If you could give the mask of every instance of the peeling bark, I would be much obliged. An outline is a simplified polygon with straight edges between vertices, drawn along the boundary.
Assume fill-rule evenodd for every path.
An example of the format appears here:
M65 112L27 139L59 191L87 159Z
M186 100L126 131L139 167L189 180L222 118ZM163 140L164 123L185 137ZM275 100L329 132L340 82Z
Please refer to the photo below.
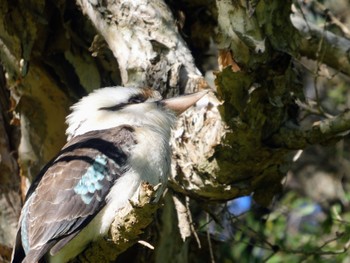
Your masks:
M292 122L296 116L292 114L295 106L294 97L302 92L296 80L296 75L293 69L290 56L279 50L285 50L293 54L295 46L294 42L287 43L281 40L294 29L289 21L290 5L277 1L273 1L268 4L264 1L257 1L253 7L246 1L238 1L233 4L229 1L217 1L219 15L218 20L220 29L219 48L230 51L232 56L231 60L226 59L221 62L230 61L230 65L217 75L216 83L220 97L225 101L219 108L220 112L228 127L224 139L216 149L215 154L220 169L216 176L218 182L236 191L236 196L249 194L253 192L255 200L263 205L267 205L275 193L281 190L280 182L284 175L283 169L287 165L286 156L288 152L282 149L270 147L267 142L268 138L276 132L287 122Z
M117 58L123 85L128 86L149 86L161 91L162 94L172 95L181 93L185 91L188 93L206 87L206 85L199 71L194 64L193 58L185 43L178 33L176 25L170 10L164 2L156 0L148 1L143 0L133 1L96 1L78 0L77 2L82 9L82 12L88 16L94 25L105 40L116 58Z

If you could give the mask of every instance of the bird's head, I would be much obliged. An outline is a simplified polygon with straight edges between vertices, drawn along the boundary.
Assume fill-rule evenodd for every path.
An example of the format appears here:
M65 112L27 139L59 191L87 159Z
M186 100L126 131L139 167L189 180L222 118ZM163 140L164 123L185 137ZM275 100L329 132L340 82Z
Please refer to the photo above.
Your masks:
M85 97L71 107L72 112L67 118L68 127L66 133L69 139L87 132L97 130L108 129L122 125L159 127L171 130L170 129L174 122L176 115L180 114L195 103L208 92L205 91L169 99L162 100L160 95L157 91L147 88L125 87L108 87L96 90Z

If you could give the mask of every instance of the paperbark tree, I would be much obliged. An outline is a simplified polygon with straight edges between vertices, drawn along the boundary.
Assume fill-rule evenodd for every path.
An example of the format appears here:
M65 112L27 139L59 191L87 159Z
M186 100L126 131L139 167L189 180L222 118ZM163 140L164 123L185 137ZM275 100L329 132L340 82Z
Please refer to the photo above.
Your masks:
M348 40L307 25L297 14L290 18L292 1L191 1L131 0L105 1L79 0L75 1L25 0L10 1L4 0L0 4L0 60L2 65L1 100L2 117L0 123L3 136L0 141L1 161L1 175L0 202L5 209L0 215L9 224L0 226L0 242L5 246L1 256L8 257L8 247L12 243L22 199L30 183L45 163L55 155L65 142L64 119L72 102L96 88L113 85L153 87L168 97L204 89L213 89L211 93L194 108L186 112L179 121L173 136L173 170L159 225L152 225L147 233L157 232L152 239L157 250L150 257L156 262L195 262L190 236L194 234L189 204L191 199L201 203L224 202L240 196L252 194L257 203L267 207L274 195L281 191L281 182L291 162L290 153L310 145L338 140L350 129L350 116L348 111L305 127L298 124L299 101L303 101L303 90L293 61L303 55L331 66L349 75L349 59L346 55L350 44ZM153 190L146 187L145 194L130 214L116 220L111 232L112 243L102 240L91 246L76 261L81 262L109 262L140 239L141 230L149 224L156 207L150 203ZM199 69L204 66L200 61L212 44L216 46L219 63L215 78L215 87L208 84ZM140 252L121 254L131 262L139 262L146 256ZM321 40L325 44L316 49Z

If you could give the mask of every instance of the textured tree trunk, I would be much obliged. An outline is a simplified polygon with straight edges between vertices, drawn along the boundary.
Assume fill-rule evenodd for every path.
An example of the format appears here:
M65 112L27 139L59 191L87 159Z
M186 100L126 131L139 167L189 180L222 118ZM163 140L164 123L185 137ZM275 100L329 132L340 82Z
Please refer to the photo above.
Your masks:
M149 203L153 192L147 190L141 206L131 217L138 224L133 231L120 232L126 237L125 247L116 253L113 246L102 251L107 255L106 262L143 238L154 241L155 251L151 256L146 252L120 255L132 262L195 262L196 258L190 255L198 246L191 236L193 232L188 197L201 202L224 202L239 196L252 194L259 204L268 205L272 198L281 188L281 181L291 161L289 155L292 151L315 143L328 141L349 129L349 114L345 112L334 119L315 124L312 129L296 125L297 107L295 100L303 98L303 92L291 59L302 52L312 55L306 39L299 51L300 34L290 21L291 1L186 1L136 0L99 1L85 0L69 1L21 0L0 2L0 60L6 72L0 72L1 82L0 151L0 202L2 209L0 213L0 256L8 257L14 235L22 199L30 183L44 165L55 155L65 142L65 118L72 103L95 88L114 85L152 87L168 97L204 89L217 90L217 98L213 91L181 117L173 134L173 167L167 196L158 223L152 223L140 237L140 232L149 224L157 207ZM195 63L195 57L199 62L214 40L217 47L220 71L216 72L215 87L210 87ZM96 262L94 247L87 250L79 262ZM119 230L112 227L111 236L116 244L120 244ZM330 65L348 68L348 61L336 63L329 58ZM129 229L125 219L119 217L116 225ZM183 16L189 25L183 27ZM130 250L139 248L137 244Z
M20 184L20 180L18 170L18 165L16 161L16 155L15 150L17 145L15 141L18 141L18 128L9 126L10 118L7 110L10 106L9 95L6 89L3 69L0 67L0 108L1 112L0 117L0 132L1 136L0 141L0 155L1 159L0 164L0 208L1 206L0 215L0 261L8 259L11 253L11 247L13 243L18 219L18 215L20 211L21 203L20 193L18 191Z

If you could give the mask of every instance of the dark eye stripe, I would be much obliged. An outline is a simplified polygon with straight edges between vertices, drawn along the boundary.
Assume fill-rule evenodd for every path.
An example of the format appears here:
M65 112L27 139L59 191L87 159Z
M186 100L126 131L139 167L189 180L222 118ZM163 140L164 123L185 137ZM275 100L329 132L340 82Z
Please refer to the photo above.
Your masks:
M98 109L100 110L115 111L119 110L123 108L127 105L129 104L127 103L122 103L120 104L108 107L102 107Z
M141 103L145 101L146 101L146 97L141 94L138 94L131 97L130 98L127 103L123 103L116 105L115 105L108 107L103 107L99 108L99 110L116 111L121 109L130 104L134 104Z

